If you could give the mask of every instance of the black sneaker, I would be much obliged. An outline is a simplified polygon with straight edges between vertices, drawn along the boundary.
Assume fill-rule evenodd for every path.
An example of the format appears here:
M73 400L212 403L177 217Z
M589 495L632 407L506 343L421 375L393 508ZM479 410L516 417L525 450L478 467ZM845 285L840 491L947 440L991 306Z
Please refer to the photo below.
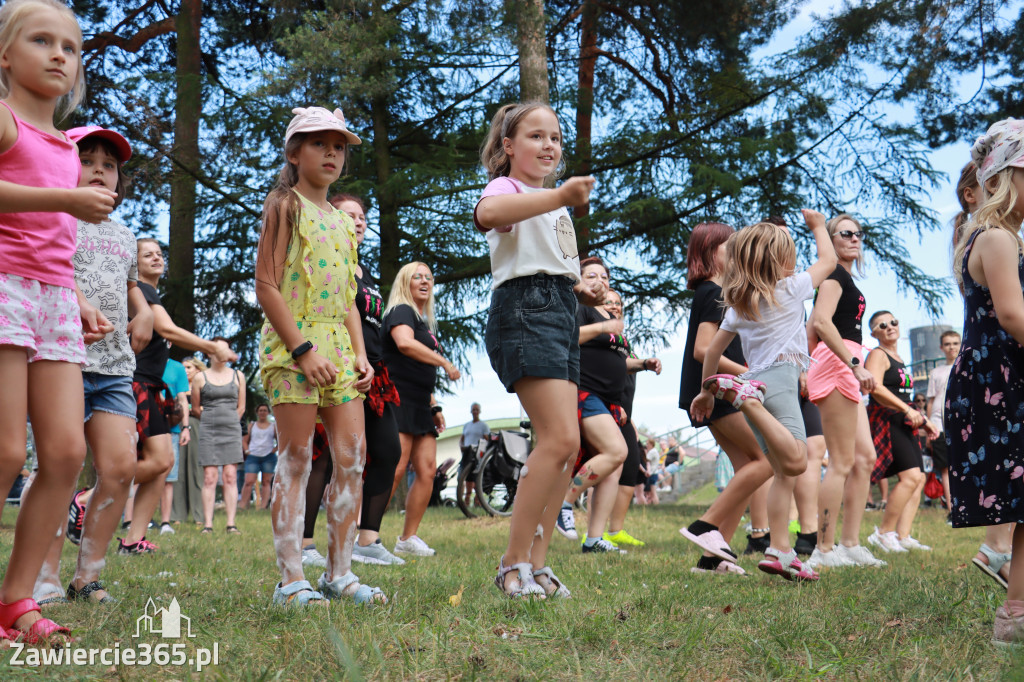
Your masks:
M877 504L872 500L869 500L865 506L865 511L877 511L881 510L881 505Z
M770 546L770 536L766 535L756 538L748 534L747 536L748 542L747 546L743 553L744 555L763 554Z
M136 543L130 544L126 544L123 539L119 539L119 546L117 552L121 555L133 555L152 554L157 550L157 546L143 538Z
M74 545L79 545L81 541L85 509L84 505L79 503L79 497L88 490L83 488L74 495L69 507L67 529L67 537Z
M793 547L794 551L800 556L810 556L816 547L817 533L797 533L797 539Z
M626 552L617 548L614 544L602 538L597 540L594 544L589 546L585 544L582 545L582 553L616 553L625 554Z

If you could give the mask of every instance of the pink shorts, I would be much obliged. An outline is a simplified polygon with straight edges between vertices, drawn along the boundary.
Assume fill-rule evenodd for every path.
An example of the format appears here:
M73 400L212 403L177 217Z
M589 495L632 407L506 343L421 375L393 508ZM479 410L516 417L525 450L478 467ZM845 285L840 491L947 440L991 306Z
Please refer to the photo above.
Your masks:
M86 360L80 309L74 289L50 285L15 275L0 273L0 346L9 345L26 348L29 352L29 362L45 360L84 364Z
M840 360L823 342L819 342L812 353L812 362L807 374L808 398L816 404L836 390L852 401L861 402L860 384L849 367ZM850 353L864 361L864 346L852 341L843 339Z

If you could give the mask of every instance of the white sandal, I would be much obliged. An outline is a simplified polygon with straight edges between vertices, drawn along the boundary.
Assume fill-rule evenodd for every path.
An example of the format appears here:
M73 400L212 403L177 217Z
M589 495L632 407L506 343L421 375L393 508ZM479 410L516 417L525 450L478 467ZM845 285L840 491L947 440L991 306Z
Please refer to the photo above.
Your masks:
M1012 553L1001 553L997 552L987 545L983 543L979 549L979 553L985 556L988 561L987 564L975 556L972 561L979 569L998 583L1006 590L1008 587L1008 582L999 572L1004 565L1012 560Z
M550 567L546 566L541 569L534 570L533 575L535 579L541 575L546 576L549 582L555 589L549 591L545 589L545 592L548 597L557 597L563 599L567 599L571 597L571 593L554 573Z
M358 577L350 571L344 575L333 580L328 580L326 573L322 573L318 581L318 587L328 600L350 598L357 604L362 604L371 606L387 604L388 600L385 594L380 588L368 586L360 583ZM354 591L347 591L352 585L359 585Z
M521 562L505 567L502 558L499 562L498 572L494 579L494 584L508 597L514 599L535 597L542 600L546 598L547 592L534 580L532 565L527 562ZM518 571L518 586L507 590L505 583L505 576L512 571Z

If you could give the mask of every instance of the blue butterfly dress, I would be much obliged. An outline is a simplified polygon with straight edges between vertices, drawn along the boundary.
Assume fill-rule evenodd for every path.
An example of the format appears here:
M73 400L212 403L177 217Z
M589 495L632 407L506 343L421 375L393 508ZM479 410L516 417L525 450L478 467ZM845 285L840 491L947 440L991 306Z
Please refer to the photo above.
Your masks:
M945 398L944 430L948 448L953 527L985 526L1024 521L1024 356L1024 348L998 323L989 290L975 282L968 273L967 262L976 238L983 230L977 230L968 240L962 266L965 308L962 347L951 371ZM1024 257L1018 257L1018 276L1024 288Z

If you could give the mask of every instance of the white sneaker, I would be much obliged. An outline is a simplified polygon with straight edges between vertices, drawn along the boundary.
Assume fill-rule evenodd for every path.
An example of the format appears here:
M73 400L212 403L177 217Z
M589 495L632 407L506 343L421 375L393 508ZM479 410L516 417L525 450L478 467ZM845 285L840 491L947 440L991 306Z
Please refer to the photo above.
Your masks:
M163 523L160 528L160 535L171 534L175 534L176 532L172 526L168 523Z
M835 545L832 551L826 552L822 552L819 548L815 547L810 557L804 564L811 569L826 568L835 568L844 567L852 565L840 552L836 551L840 545Z
M326 558L319 553L315 547L311 547L302 549L302 565L307 566L326 567L327 563Z
M878 547L886 552L903 553L909 551L901 545L898 535L895 531L881 532L876 526L874 531L868 538L868 543Z
M886 562L875 557L871 553L868 549L860 545L852 547L847 547L841 544L837 544L834 548L833 552L838 552L842 558L852 565L881 567L887 565Z
M394 554L408 554L418 556L432 556L437 553L431 548L421 539L418 536L414 535L403 541L399 536L396 542L394 550Z
M908 535L907 537L900 540L900 545L908 550L931 551L931 547L923 544L913 537Z
M395 556L385 548L378 538L376 541L367 546L362 546L358 542L354 543L352 553L352 560L357 562L380 565L402 565L406 562L399 557Z

